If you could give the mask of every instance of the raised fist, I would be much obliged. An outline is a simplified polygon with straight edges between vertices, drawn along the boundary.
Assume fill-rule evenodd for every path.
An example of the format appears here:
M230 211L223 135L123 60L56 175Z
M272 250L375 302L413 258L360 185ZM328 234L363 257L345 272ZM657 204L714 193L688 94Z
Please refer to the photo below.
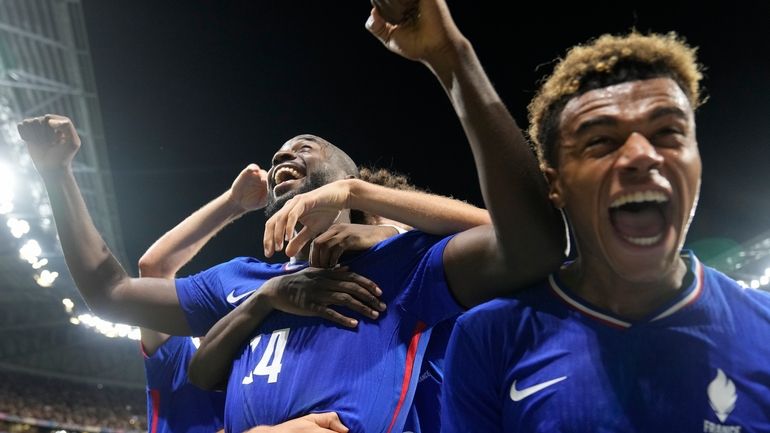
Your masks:
M55 170L69 167L81 144L80 139L71 120L63 116L49 114L44 116L26 119L18 125L18 130L21 137L26 143L31 157L38 171L42 173L48 170Z

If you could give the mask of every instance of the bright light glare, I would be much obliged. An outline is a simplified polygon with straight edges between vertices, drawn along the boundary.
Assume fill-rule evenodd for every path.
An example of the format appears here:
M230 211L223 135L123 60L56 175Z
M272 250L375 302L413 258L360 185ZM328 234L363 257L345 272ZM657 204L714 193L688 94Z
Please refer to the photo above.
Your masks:
M770 277L766 276L768 275L764 275L759 279L760 285L765 286L766 284L767 286L770 281Z
M65 311L68 313L72 312L74 305L73 301L72 300L68 298L64 298L62 301L63 304L65 308Z
M17 239L22 237L23 235L28 233L30 229L29 223L25 220L21 219L11 218L7 221L7 224L10 229L12 235Z
M743 288L747 288L749 287L747 283L745 281L741 280L737 280L738 285Z
M39 269L47 264L48 264L48 259L44 258L43 258L32 264L33 269L37 270L38 269Z
M58 272L52 272L47 270L43 270L40 274L35 276L34 278L38 285L42 287L51 287L56 279L59 275Z
M760 284L758 280L755 279L750 282L750 286L752 289L756 289L759 288Z
M13 204L12 202L13 198L14 178L8 166L0 163L0 214L5 214L13 210Z
M38 261L38 257L43 253L40 246L36 240L29 240L19 250L20 254L20 258L32 264L36 263Z
M82 314L72 320L69 321L74 324L80 324L93 329L109 338L128 338L134 340L140 340L140 332L139 328L124 324L110 322L89 314Z

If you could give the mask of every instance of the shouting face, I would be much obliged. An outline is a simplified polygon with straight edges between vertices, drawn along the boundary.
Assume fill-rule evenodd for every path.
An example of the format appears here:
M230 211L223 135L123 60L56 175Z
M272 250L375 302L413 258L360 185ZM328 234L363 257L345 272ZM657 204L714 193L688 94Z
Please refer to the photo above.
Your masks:
M679 254L697 202L701 175L701 162L697 146L693 111L688 99L676 82L668 78L657 78L623 83L589 91L567 102L561 116L557 167L545 170L551 184L550 196L555 205L566 210L573 227L585 273L603 281L622 280L634 283L655 283L672 275L680 264Z

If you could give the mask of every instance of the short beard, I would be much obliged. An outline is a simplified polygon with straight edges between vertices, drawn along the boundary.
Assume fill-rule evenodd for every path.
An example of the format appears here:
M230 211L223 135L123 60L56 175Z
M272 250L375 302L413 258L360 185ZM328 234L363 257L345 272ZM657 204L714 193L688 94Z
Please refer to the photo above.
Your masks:
M275 197L273 190L271 189L268 196L268 202L264 210L265 214L268 219L281 209L290 199L297 195L311 191L321 187L336 180L329 173L323 172L315 172L304 179L304 183L297 189L286 193L279 197Z

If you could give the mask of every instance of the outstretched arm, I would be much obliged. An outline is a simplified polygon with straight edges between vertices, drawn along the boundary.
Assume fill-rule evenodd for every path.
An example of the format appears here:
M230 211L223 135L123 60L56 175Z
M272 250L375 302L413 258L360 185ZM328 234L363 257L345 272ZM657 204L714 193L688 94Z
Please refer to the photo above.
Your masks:
M100 315L111 320L147 327L178 335L189 335L190 331L184 314L179 305L173 281L155 278L131 278L112 254L93 224L72 171L72 161L80 146L80 140L71 121L64 116L47 115L42 117L27 119L17 126L21 137L26 142L33 161L45 184L50 200L65 259L71 274L80 292L91 309Z
M547 199L547 186L536 160L521 131L489 81L470 43L457 28L443 0L420 0L416 17L402 25L388 24L374 9L367 23L367 28L390 50L406 58L422 62L435 74L444 88L461 122L472 149L485 202L493 222L493 229L481 229L457 236L446 249L445 260L450 284L461 302L470 305L478 301L475 296L466 297L465 292L478 294L478 286L493 288L486 294L495 295L533 281L557 267L564 252L565 238L561 217ZM469 277L480 270L490 279L483 281Z
M357 209L406 224L424 232L434 234L450 234L490 222L488 211L458 200L442 196L416 191L397 190L356 179L338 180L304 194L299 194L287 202L282 209L272 216L266 224L264 236L265 254L269 256L282 248L284 239L290 240L286 247L286 255L293 256L309 241L326 230L334 223L341 209ZM295 237L294 228L298 221L304 226Z
M139 260L140 276L173 279L179 269L189 262L212 237L228 224L248 212L265 207L267 195L267 173L255 164L250 164L241 171L227 191L192 214L156 241ZM169 335L144 328L141 334L145 353L152 355L167 339Z

